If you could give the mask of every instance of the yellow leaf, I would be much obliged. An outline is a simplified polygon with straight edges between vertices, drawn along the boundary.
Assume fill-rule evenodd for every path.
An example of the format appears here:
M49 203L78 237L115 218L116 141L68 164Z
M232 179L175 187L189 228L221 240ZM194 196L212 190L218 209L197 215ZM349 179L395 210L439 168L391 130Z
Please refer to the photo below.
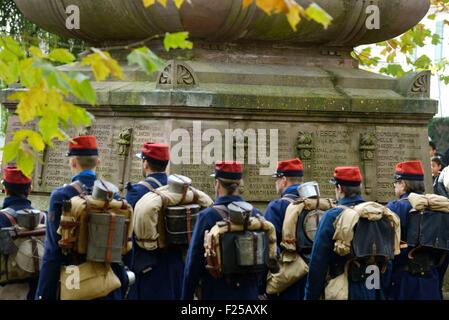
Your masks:
M18 131L14 134L13 141L16 142L21 142L24 140L28 140L28 143L38 152L40 152L44 150L45 145L43 141L42 136L38 133L32 130L27 129L23 129Z
M167 0L158 0L159 3L164 7L168 6L167 5Z
M249 6L253 3L253 0L243 0L243 8L245 8Z
M155 0L143 0L143 3L145 7L148 7L154 4L155 2Z
M272 11L273 12L277 1L280 1L278 0L256 0L256 5L266 13L266 14L271 15Z
M29 51L31 55L38 58L42 58L44 55L40 48L32 46L33 47L30 47Z
M174 0L176 7L179 9L182 5L184 1L185 0Z
M289 7L289 10L287 14L287 18L289 23L294 31L297 31L297 26L301 19L300 16L300 8L298 4L296 2Z

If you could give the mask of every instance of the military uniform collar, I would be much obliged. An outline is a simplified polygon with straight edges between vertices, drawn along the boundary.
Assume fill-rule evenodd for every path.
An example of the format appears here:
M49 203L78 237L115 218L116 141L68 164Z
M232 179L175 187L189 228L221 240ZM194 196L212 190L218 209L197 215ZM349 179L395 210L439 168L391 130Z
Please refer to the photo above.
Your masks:
M282 194L282 196L285 196L287 194L291 194L298 195L297 189L300 185L301 184L296 184L291 186L290 186L287 188L285 190Z
M345 197L341 199L338 203L340 205L348 206L349 205L357 204L363 202L364 202L363 196L359 195L358 196L352 197Z
M145 179L147 179L151 177L156 179L162 183L162 184L166 184L167 182L167 174L164 172L154 172L156 173L151 173L147 175Z
M409 193L405 193L401 195L400 198L401 199L407 198L409 195Z
M31 208L31 201L25 198L23 198L15 196L7 196L4 200L2 209L3 208L16 207Z
M81 172L73 177L72 178L72 182L78 181L86 187L88 188L92 188L97 177L95 172L91 170L85 170Z
M244 200L241 196L235 195L230 195L228 196L223 196L216 199L214 203L216 205L225 205L235 201L244 201Z

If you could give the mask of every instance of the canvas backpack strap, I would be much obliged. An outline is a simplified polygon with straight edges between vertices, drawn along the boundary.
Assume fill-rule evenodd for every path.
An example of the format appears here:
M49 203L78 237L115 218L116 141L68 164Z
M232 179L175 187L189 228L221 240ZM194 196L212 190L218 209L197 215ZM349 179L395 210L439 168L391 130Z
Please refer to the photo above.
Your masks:
M138 184L142 185L148 189L150 191L154 191L154 189L151 185L151 184L144 180L143 180L138 183Z
M299 197L297 195L291 194L286 194L280 199L283 200L288 201L290 203L294 203Z
M79 181L75 181L70 184L71 188L72 187L78 192L80 196L86 195L87 193L87 191Z
M4 214L4 216L8 219L12 226L15 226L17 223L17 215L16 211L11 208L7 208L0 210L0 212Z
M195 188L191 187L190 186L190 190L193 192L193 196L192 203L198 203L199 197L198 191Z
M162 183L155 178L150 176L151 177L148 177L144 180L143 180L138 183L146 187L149 191L153 191L155 189L149 182L149 181L154 182L157 186L158 188L163 186Z
M213 207L218 214L220 215L223 220L228 220L229 216L229 212L228 208L224 205L214 205Z

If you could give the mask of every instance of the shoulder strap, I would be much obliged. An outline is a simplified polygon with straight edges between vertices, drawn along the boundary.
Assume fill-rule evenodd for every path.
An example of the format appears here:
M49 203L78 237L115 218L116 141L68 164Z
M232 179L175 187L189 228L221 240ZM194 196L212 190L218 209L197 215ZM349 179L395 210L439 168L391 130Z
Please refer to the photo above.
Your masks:
M86 193L86 191L83 187L81 183L79 181L75 181L71 183L70 186L74 188L80 195Z
M16 225L17 223L16 218L17 220L17 215L16 211L11 208L7 208L0 210L0 212L4 214L6 218L10 221L11 225Z
M279 200L284 200L289 202L290 203L294 203L295 201L296 200L287 197L283 197Z
M151 184L144 180L141 181L137 184L140 184L144 186L150 191L154 191L154 189L151 185Z
M152 185L146 180L148 180L155 183L158 187L162 187L163 186L156 178L152 177L149 177L144 180L143 180L138 183L146 187L149 191L153 191L154 189Z
M216 211L222 218L223 220L228 219L229 215L229 211L227 207L224 205L214 205L213 207Z

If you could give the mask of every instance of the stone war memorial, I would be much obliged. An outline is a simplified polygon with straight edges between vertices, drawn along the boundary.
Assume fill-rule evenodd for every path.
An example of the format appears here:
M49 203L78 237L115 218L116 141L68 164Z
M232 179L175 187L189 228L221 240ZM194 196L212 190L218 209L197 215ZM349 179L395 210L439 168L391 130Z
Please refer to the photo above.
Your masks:
M417 24L429 8L429 1L377 1L382 16L380 30L370 30L365 27L367 0L317 1L334 19L327 30L315 22L303 20L295 33L283 15L268 16L254 6L243 9L240 0L218 1L195 1L178 9L169 1L167 8L157 5L145 9L140 0L70 1L80 7L80 30L67 30L65 7L60 2L47 0L16 0L18 6L28 19L47 30L60 35L82 39L97 47L115 47L144 40L154 35L186 30L195 43L192 50L164 52L160 40L149 45L167 61L161 72L150 78L137 68L126 66L126 49L110 50L111 54L123 62L126 80L97 83L98 106L89 110L95 117L94 125L84 131L99 138L101 158L100 175L123 188L127 181L137 182L142 178L140 160L134 156L144 141L168 142L179 155L179 161L170 163L170 171L192 177L194 185L213 196L212 172L214 164L202 161L212 141L218 138L222 149L211 154L224 161L225 147L238 156L245 156L245 197L263 208L276 194L271 174L275 168L277 159L301 158L305 166L305 179L319 181L323 196L334 196L333 187L328 182L336 165L358 165L364 171L364 195L368 199L386 202L394 197L392 182L395 162L419 159L428 164L427 138L427 124L436 112L437 102L430 99L430 72L424 71L398 79L362 70L351 56L353 46L373 43L395 37ZM56 187L69 182L65 141L42 153L42 162L37 163L33 178L33 197L45 210L49 193ZM8 134L21 126L18 117L10 116ZM12 92L3 92L2 101L12 112L16 106L5 98ZM84 70L81 66L74 64L61 67L65 70ZM431 177L427 171L426 182L430 191Z
M277 161L299 157L304 165L305 181L318 181L322 197L335 197L335 186L329 183L336 166L357 166L363 171L363 198L384 204L395 198L393 179L396 163L418 159L424 164L426 192L432 193L432 180L428 147L428 124L437 112L438 101L430 99L431 72L426 70L407 74L398 79L362 69L351 53L355 47L395 38L419 23L429 10L430 0L319 0L315 1L334 18L328 28L304 18L294 32L284 14L267 15L254 3L247 7L242 7L242 0L193 0L178 9L171 0L165 8L158 3L146 9L141 0L14 0L25 17L43 29L60 36L82 40L90 46L105 49L118 61L124 72L124 79L96 82L91 69L76 62L57 67L64 72L79 71L89 75L97 95L97 107L83 105L73 97L72 102L87 108L95 118L91 126L69 131L70 135L93 135L97 137L101 162L97 172L100 177L117 185L124 196L128 182L136 183L142 180L142 162L136 155L145 141L170 144L171 160L168 171L190 177L195 187L215 197L212 174L215 160L244 160L244 198L264 211L270 200L278 198L272 173L276 170ZM49 196L53 190L72 181L67 155L67 141L57 143L41 152L34 168L31 199L35 208L48 211ZM160 71L150 76L138 67L128 65L127 56L133 47L147 46L166 63ZM0 92L0 101L10 112L7 127L6 142L11 141L13 133L22 127L18 115L14 113L17 103L6 98L21 89L16 85ZM174 33L188 30L193 49L166 51L161 40L166 32ZM79 28L67 28L67 8L69 4L79 8L80 20ZM374 4L378 7L381 17L379 28L368 28L369 11L367 7ZM306 7L310 1L298 0Z

